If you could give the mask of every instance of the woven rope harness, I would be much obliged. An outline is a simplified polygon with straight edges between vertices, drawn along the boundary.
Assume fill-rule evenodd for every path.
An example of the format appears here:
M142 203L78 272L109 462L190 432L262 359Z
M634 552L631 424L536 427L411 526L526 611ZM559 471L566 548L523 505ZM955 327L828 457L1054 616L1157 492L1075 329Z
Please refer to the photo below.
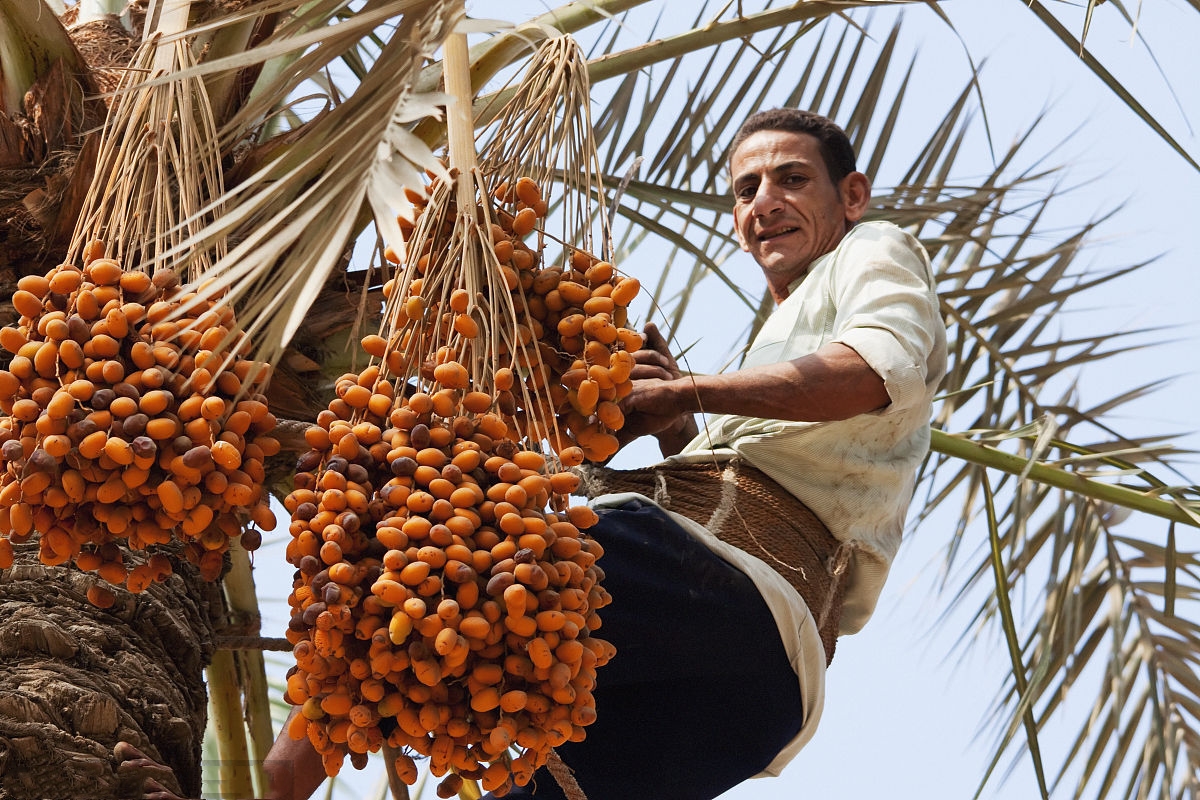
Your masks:
M827 667L833 659L841 613L846 572L856 544L837 540L806 505L760 471L736 457L724 463L666 464L632 470L616 470L592 466L576 468L582 479L580 493L590 498L611 493L636 492L704 527L721 540L759 558L777 571L802 597L816 621L825 650Z

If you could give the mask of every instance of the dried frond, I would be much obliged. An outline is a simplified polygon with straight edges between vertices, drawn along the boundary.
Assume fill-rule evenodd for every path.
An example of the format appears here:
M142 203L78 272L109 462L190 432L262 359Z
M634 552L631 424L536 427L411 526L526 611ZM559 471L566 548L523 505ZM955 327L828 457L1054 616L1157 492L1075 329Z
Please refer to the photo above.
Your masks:
M171 250L221 208L209 205L212 198L221 196L224 188L215 128L202 86L196 78L145 85L145 79L159 77L151 71L160 51L159 43L153 40L140 47L120 87L117 101L106 122L95 174L67 255L69 261L78 258L89 241L105 241L106 253L131 267L151 272L163 267L187 272L195 280L224 252L224 242L214 242L210 248L193 248L185 256L170 256ZM187 69L192 63L189 45L179 41L165 46L173 64L166 74Z
M450 27L451 3L423 3L421 13L406 14L354 94L314 120L284 154L266 163L225 197L226 211L179 245L179 252L231 239L239 244L206 271L205 293L229 292L265 360L277 360L366 220L363 211L369 208L389 241L397 241L396 215L404 212L404 188L423 184L422 169L438 167L430 151L406 131L408 124L421 116L438 114L442 95L417 95L411 91L416 72Z

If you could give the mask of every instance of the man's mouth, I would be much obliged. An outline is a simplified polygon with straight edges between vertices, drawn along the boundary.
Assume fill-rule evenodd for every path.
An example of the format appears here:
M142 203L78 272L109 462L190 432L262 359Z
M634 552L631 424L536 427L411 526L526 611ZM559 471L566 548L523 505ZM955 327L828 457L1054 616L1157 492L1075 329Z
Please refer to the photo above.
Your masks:
M757 238L761 242L769 241L773 239L793 233L800 229L793 227L787 227L764 232L760 233Z

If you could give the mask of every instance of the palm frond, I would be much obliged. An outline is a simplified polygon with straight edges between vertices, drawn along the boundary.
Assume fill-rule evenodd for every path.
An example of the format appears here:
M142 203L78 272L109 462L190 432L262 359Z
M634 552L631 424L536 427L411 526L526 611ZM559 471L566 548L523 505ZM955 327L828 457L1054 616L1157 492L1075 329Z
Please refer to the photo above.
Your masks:
M1082 38L1076 39L1062 23L1038 0L1031 0L1027 6L1049 30L1066 45L1076 50L1083 61L1110 90L1117 96L1185 161L1195 169L1200 170L1200 164L1192 156L1121 82L1084 47ZM1089 3L1087 9L1089 16L1094 7L1094 3ZM1085 36L1087 24L1085 21Z
M1031 707L1026 701L1028 694L1028 683L1025 675L1022 651L1017 641L1018 634L1009 595L1010 583L1005 565L1000 531L990 482L985 475L982 479L984 491L984 506L989 534L990 556L996 588L995 596L1002 630L1008 646L1016 693L1020 700L1013 714L1013 720L980 783L981 792L1004 749L1012 739L1019 718L1025 730L1027 743L1040 792L1043 798L1049 797L1038 741L1038 730Z
M0 114L15 115L23 112L25 93L53 69L64 69L72 78L86 80L87 73L80 55L67 33L52 10L41 0L1 0L0 5L0 51L3 55L3 70L0 74Z
M448 3L431 3L422 14L403 16L393 37L374 62L359 91L304 126L302 135L283 153L263 165L226 196L227 211L180 246L184 250L227 239L238 243L228 254L205 272L205 292L230 291L232 301L241 303L246 327L268 359L276 360L301 323L318 292L339 267L364 223L363 210L369 208L386 240L398 244L402 241L395 217L410 207L403 188L423 185L422 169L441 169L430 151L409 132L408 125L422 116L438 113L441 96L417 95L411 91L416 74L451 23Z

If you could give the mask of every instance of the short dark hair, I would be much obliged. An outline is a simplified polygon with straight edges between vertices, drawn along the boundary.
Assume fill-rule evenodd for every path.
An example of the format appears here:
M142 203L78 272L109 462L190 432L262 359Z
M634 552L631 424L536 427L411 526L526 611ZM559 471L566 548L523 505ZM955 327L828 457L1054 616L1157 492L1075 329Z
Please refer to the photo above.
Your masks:
M781 131L811 135L818 140L822 157L832 182L836 185L847 175L856 170L856 154L844 130L831 120L817 113L793 108L776 108L755 113L745 120L735 135L729 149L730 164L739 146L754 133L762 131Z

